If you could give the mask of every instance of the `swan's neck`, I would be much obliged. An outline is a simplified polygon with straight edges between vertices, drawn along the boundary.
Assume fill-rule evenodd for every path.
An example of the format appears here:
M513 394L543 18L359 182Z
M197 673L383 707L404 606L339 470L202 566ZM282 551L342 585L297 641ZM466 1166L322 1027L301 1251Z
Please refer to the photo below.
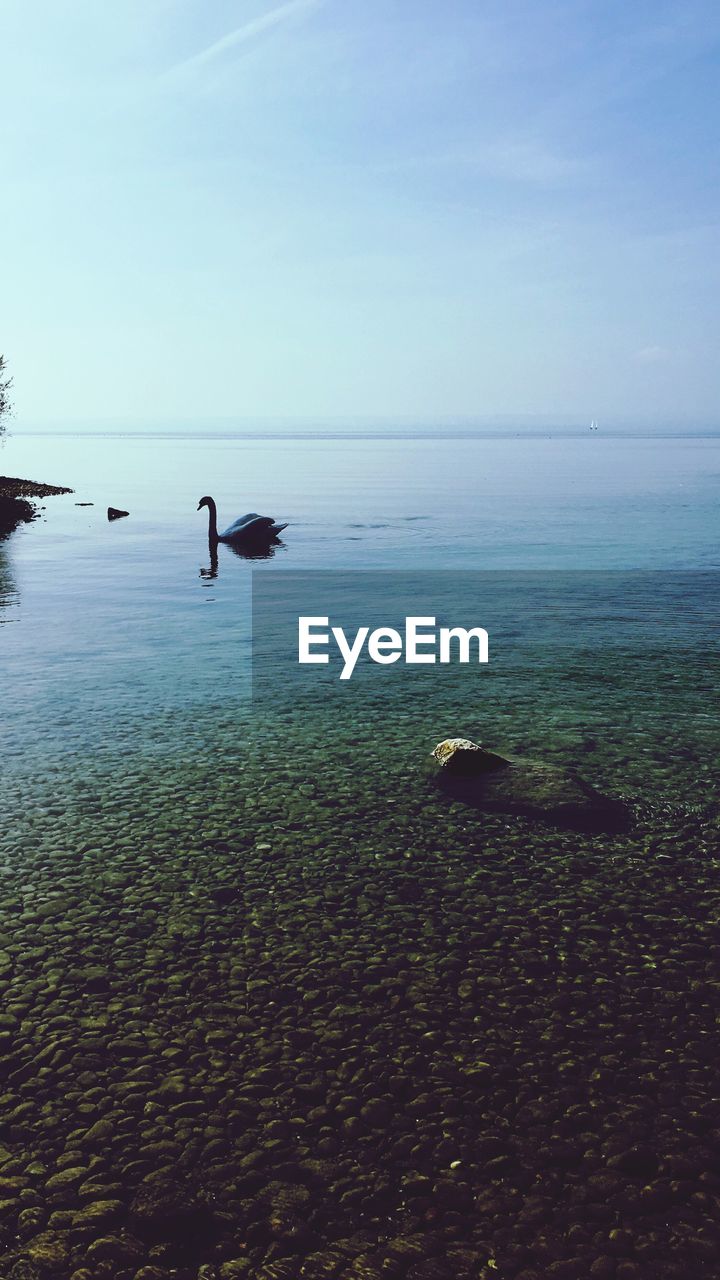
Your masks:
M215 502L211 499L208 504L209 516L209 536L211 540L218 541L217 520L217 511Z

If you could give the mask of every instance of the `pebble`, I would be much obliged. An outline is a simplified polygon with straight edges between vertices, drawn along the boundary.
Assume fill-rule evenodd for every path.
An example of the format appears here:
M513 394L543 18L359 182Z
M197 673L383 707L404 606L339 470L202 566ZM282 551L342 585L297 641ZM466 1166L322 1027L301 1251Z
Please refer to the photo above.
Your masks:
M717 818L647 810L631 833L585 836L497 813L478 816L438 795L406 803L407 762L389 752L380 771L359 731L329 766L325 742L291 717L257 760L250 729L231 717L220 730L199 710L177 756L177 723L160 713L152 719L153 750L131 724L118 724L103 749L20 763L2 794L0 925L0 1241L11 1280L395 1280L573 1280L714 1279L718 1272L716 1131L720 1125L713 1043L720 976ZM708 789L702 761L676 752L683 788ZM234 743L233 762L206 753L217 731ZM628 758L621 777L640 790L639 764ZM618 775L608 768L601 785L613 793Z

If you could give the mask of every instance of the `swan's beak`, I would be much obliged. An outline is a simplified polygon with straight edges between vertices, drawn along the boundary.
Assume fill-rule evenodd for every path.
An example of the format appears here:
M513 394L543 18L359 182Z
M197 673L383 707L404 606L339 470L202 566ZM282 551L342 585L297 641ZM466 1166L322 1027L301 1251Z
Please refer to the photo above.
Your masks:
M201 508L201 504L199 502L198 505L196 509L198 512Z

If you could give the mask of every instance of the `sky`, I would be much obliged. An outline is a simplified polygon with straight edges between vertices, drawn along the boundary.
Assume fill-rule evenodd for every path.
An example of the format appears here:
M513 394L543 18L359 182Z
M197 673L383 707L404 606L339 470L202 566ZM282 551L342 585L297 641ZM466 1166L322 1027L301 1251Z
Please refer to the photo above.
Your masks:
M720 255L719 103L720 9L716 0L246 0L4 0L0 12L0 346L14 375L15 427L113 423L133 428L285 420L430 422L532 417L618 425L649 421L718 424Z

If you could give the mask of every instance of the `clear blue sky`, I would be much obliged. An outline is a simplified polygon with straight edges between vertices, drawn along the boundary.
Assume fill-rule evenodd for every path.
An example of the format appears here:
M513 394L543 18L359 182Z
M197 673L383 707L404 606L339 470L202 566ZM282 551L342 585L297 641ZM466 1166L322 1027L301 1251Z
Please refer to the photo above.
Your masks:
M714 0L296 0L279 4L250 0L4 0L0 14L1 197L0 342L15 375L16 425L114 420L133 426L270 417L420 419L532 414L630 422L640 418L718 421L720 267L718 177L720 5Z

